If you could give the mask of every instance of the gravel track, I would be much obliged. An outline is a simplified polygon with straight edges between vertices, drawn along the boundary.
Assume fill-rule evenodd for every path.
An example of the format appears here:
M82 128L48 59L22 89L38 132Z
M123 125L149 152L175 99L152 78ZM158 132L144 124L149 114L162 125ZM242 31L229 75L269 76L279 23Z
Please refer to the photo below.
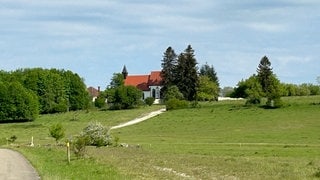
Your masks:
M144 121L151 118L156 116L166 111L166 109L159 109L161 110L154 111L142 117L138 118L135 119L119 125L111 127L110 129L112 130L113 129L117 129L128 126L136 124Z
M24 158L21 154L15 151L7 149L0 149L0 179L3 180L39 180L40 178L38 174L29 162L29 161Z

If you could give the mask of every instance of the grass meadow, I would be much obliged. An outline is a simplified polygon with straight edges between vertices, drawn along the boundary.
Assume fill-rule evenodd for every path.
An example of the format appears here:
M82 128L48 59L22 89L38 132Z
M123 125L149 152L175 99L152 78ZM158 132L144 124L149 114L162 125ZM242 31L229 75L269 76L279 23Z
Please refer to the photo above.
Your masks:
M0 136L3 146L7 147L4 139L16 134L18 138L13 146L8 146L23 153L37 169L43 179L316 179L320 177L320 96L312 96L308 97L297 97L283 98L285 106L279 109L264 109L260 107L253 107L244 106L245 101L230 101L201 103L199 108L175 110L166 112L142 123L119 129L111 130L111 134L119 138L121 143L126 143L130 147L103 147L99 148L87 147L87 157L83 159L77 159L72 155L71 164L67 164L65 146L56 146L53 138L49 137L48 127L53 123L61 122L66 129L66 138L79 133L90 121L98 121L108 127L133 119L151 111L161 108L163 106L152 106L133 110L119 111L105 111L73 112L62 114L44 115L33 122L23 123L0 124ZM24 145L29 144L31 136L34 136L36 146L32 148Z

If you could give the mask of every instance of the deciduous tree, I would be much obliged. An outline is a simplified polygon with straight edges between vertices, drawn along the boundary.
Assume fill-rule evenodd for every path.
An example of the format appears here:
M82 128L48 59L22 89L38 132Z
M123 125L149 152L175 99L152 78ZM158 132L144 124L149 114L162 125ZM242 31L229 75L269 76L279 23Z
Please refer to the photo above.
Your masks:
M0 82L0 121L32 121L38 116L39 112L38 100L36 95L31 91L25 88L18 82L17 81L13 82Z
M212 81L211 80L208 76L204 75L199 77L199 84L197 92L198 96L198 100L203 101L210 101L217 100L218 98L219 93L219 89L216 83Z
M113 88L118 87L124 85L124 74L120 73L114 73L110 83L110 88Z
M121 86L114 88L110 88L106 90L107 97L109 105L110 103L111 105L111 109L116 109L114 110L123 109L130 109L135 107L138 106L141 101L142 95L142 91L137 88L133 86Z

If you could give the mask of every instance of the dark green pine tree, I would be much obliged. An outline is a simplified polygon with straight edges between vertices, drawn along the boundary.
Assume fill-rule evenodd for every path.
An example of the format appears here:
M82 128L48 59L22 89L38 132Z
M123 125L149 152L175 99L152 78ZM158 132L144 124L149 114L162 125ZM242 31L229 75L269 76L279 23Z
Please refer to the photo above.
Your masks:
M271 62L269 60L267 56L264 56L260 61L260 63L257 70L258 76L259 81L262 87L264 92L268 92L268 88L270 87L271 79L271 77L273 74L271 66Z
M176 72L177 72L175 80L176 84L178 87L181 93L184 95L185 99L190 100L188 101L196 100L196 95L198 83L197 64L197 62L195 58L194 51L191 46L192 45L188 45L187 49L182 53L179 55L178 59L178 63L176 67Z
M266 105L270 107L278 107L282 106L281 97L281 93L280 82L273 73L271 66L271 62L269 60L265 55L260 61L260 63L258 66L257 71L258 75L258 79L261 85L262 89L265 94L265 97L267 97L267 101Z
M200 75L203 76L208 76L212 82L216 83L216 84L219 88L219 82L216 71L215 70L212 64L210 67L206 62L206 64L201 66L200 71Z
M175 70L177 62L177 56L172 47L168 47L164 53L161 65L162 66L161 75L163 83L163 87L161 89L161 97L164 97L166 93L170 86L174 85L175 79Z

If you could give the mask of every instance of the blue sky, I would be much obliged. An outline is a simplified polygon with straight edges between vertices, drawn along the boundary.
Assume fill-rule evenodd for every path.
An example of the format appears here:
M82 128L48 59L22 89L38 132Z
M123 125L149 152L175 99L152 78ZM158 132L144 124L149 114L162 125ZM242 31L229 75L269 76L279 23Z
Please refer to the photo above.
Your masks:
M234 86L242 79L246 79L255 72L260 60L265 55L269 57L274 71L282 82L299 84L304 83L311 83L316 84L316 77L320 75L320 38L319 34L320 24L320 1L316 0L213 0L177 0L173 1L145 0L0 0L0 69L9 71L21 68L30 68L37 67L66 69L77 73L84 78L87 86L100 86L105 89L115 71L120 73L124 64L130 74L145 74L153 70L160 70L163 53L168 46L172 46L179 55L190 43L193 48L199 65L207 63L215 67L221 86Z

